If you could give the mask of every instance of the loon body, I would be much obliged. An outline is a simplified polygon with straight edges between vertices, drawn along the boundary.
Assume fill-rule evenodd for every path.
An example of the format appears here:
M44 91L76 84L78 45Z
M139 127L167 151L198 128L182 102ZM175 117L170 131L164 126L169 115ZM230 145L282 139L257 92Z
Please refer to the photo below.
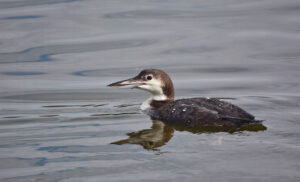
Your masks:
M160 120L165 122L177 124L183 124L189 126L240 126L245 124L260 123L262 121L256 120L254 116L248 113L239 107L227 102L214 98L194 98L174 100L174 89L172 81L168 75L164 71L156 69L147 69L142 71L135 77L110 84L109 87L126 87L135 88L148 91L153 95L142 103L141 108L145 113L149 115L154 119Z

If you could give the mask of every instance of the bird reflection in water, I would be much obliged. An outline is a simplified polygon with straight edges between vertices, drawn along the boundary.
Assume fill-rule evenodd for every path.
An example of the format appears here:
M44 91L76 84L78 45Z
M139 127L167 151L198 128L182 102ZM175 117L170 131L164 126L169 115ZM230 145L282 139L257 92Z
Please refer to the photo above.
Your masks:
M137 144L143 146L143 148L148 149L155 149L164 145L172 138L174 131L174 129L168 125L161 121L156 120L152 120L152 125L150 129L146 129L135 132L128 133L126 134L130 137L127 139L121 140L111 143L114 144L120 145L127 144Z
M253 124L245 125L238 127L232 128L221 126L205 126L193 127L182 125L176 125L167 123L157 120L152 120L152 125L150 129L146 129L135 132L127 133L129 137L126 139L113 142L111 144L121 145L126 144L132 144L141 145L145 149L156 150L160 147L168 143L173 136L174 130L181 131L187 131L195 134L208 133L225 132L230 133L246 131L252 131L254 132L259 131L263 131L267 129L264 125L260 124Z

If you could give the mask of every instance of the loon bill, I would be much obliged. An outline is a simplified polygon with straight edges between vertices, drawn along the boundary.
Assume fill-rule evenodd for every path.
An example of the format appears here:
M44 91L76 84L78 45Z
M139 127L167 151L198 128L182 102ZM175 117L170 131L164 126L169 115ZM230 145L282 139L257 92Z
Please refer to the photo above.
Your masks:
M174 89L172 81L168 75L164 71L157 69L147 69L142 71L136 76L132 78L116 82L108 85L108 87L127 87L141 89L149 92L153 95L141 104L141 109L153 118L159 120L170 123L182 124L190 126L204 126L208 125L217 126L240 126L246 124L260 124L262 120L256 120L254 116L248 113L239 107L227 102L214 98L194 98L174 100Z

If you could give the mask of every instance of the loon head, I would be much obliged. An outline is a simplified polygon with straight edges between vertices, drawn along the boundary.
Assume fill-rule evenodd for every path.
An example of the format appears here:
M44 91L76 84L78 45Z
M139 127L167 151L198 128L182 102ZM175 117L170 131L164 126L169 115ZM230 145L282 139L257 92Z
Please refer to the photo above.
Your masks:
M138 75L132 78L116 82L108 85L110 87L124 87L135 88L143 90L150 92L152 96L148 101L148 102L153 100L158 101L174 100L174 89L172 81L170 78L164 71L156 69L148 69L141 71Z

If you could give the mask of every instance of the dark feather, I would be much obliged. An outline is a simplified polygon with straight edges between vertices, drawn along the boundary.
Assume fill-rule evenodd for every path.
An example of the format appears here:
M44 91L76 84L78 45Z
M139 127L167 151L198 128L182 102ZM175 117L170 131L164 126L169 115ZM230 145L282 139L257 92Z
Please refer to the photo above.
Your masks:
M151 104L152 108L146 112L151 116L155 118L166 122L175 123L183 123L190 126L203 126L207 125L222 126L233 126L246 124L253 123L260 123L260 121L255 120L254 116L248 113L239 107L232 104L228 102L222 101L218 99L212 98L193 98L189 99L181 99L173 101L172 100L166 101L152 101Z

